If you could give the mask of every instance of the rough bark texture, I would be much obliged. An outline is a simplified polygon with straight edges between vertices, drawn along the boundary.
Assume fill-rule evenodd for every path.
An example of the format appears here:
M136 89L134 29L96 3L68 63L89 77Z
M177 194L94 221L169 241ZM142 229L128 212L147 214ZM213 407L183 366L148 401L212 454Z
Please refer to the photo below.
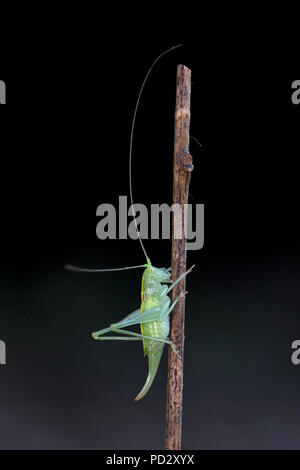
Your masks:
M177 75L175 119L174 159L173 178L173 203L177 203L181 205L182 215L182 239L174 239L174 217L173 221L172 258L172 279L175 280L186 271L186 244L184 232L184 204L188 203L189 184L192 170L193 169L192 158L189 152L190 99L191 91L191 71L183 65L178 65ZM181 356L181 360L169 347L166 423L166 450L181 450L182 410L183 372L184 337L184 329L185 297L182 297L177 304L171 314L171 327L170 338L175 345ZM186 280L183 278L172 291L172 302L180 293L185 291Z

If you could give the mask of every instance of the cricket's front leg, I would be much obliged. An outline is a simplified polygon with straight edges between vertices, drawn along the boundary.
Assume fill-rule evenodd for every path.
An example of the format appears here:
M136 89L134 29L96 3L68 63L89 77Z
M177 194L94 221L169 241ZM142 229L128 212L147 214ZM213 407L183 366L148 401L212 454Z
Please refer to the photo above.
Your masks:
M163 295L167 295L174 287L174 286L178 284L178 282L181 282L179 281L185 277L185 276L191 272L195 265L194 265L190 268L177 279L171 286L164 291Z

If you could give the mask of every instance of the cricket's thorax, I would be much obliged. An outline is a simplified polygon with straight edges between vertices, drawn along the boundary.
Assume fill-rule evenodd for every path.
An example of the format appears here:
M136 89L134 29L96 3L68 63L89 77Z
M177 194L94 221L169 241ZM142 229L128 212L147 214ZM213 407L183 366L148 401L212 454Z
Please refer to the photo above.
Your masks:
M162 296L162 292L164 291L166 286L162 283L168 281L167 276L163 277L165 271L163 269L153 268L156 270L152 273L150 269L146 269L143 275L142 281L141 298L141 313L151 308L159 306L164 304L165 300L165 296Z
M144 310L144 311L148 309L153 307L158 306L162 303L162 298L161 294L164 288L164 286L159 282L151 280L148 280L144 282L144 288L142 291L142 302L145 303Z

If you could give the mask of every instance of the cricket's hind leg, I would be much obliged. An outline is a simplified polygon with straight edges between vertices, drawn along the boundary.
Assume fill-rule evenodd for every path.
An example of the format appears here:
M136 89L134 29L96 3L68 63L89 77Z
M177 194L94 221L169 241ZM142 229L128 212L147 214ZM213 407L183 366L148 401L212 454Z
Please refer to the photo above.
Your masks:
M134 337L136 338L134 339L139 339L144 340L142 339L147 339L163 343L170 345L174 353L178 355L180 358L180 356L171 340L153 337L142 334L137 333L126 330L116 329L113 330L113 331L120 334L128 335Z
M94 337L94 339L98 341L109 340L116 340L133 341L142 341L142 338L135 337L119 336L100 336L98 337Z
M147 339L163 343L170 345L170 346L175 354L176 354L181 358L180 354L179 354L171 340L152 337L137 333L126 330L125 330L120 329L112 327L114 328L109 328L99 331L103 332L100 336L98 331L98 336L94 336L94 332L93 335L94 339L99 341L108 340L115 340L142 341L143 339ZM110 331L121 334L125 335L124 337L116 336L103 336L104 332L107 332Z
M140 309L136 310L119 322L110 325L110 327L97 331L92 333L93 338L100 341L105 340L113 339L120 340L140 340L147 339L152 340L170 345L174 353L176 353L180 358L180 356L173 343L168 338L164 339L147 336L137 333L122 329L131 325L147 323L154 321L160 321L161 307L155 307L148 310L141 314L140 313ZM102 336L109 332L118 333L124 335L129 335L124 337L114 336ZM167 313L169 309L169 298L167 298L168 302L164 305L164 309L161 311Z
M114 331L117 329L121 329L132 325L159 320L160 307L154 307L140 314L140 309L133 312L120 321L112 324L108 327L92 333L93 339L97 339L106 333Z

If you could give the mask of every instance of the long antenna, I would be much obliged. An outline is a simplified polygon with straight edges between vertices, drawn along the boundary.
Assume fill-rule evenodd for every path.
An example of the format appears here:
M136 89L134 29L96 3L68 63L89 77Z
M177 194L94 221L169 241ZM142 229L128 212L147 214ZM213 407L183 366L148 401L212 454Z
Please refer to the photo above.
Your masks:
M168 49L159 55L152 64L147 73L140 89L135 108L134 113L131 130L130 142L129 157L129 176L130 196L132 212L134 219L136 231L142 248L145 256L147 260L149 259L143 244L140 233L138 229L135 214L133 201L132 182L132 155L133 139L137 112L139 105L140 100L144 87L151 72L156 63L160 60L159 59L171 51L183 45L179 44Z
M117 271L128 270L138 268L143 268L147 267L147 264L135 266L119 268L98 269L96 269L82 268L68 264L64 266L66 270L67 270L75 272L100 272Z

